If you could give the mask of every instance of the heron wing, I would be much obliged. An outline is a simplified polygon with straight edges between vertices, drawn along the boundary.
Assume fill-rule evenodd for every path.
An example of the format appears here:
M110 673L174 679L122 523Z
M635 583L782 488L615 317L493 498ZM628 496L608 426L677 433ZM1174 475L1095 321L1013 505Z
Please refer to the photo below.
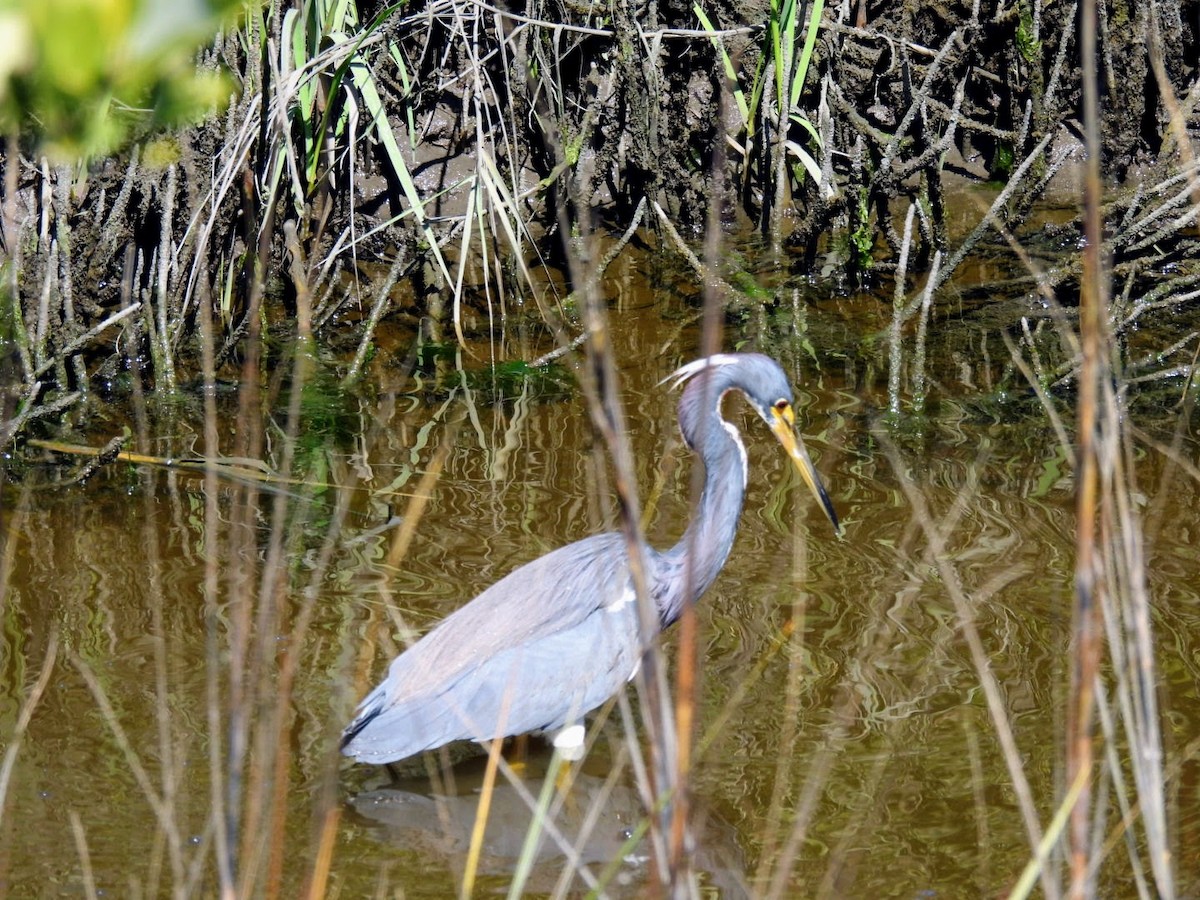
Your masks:
M399 759L458 740L486 740L514 734L552 730L576 722L615 693L633 675L638 650L636 609L629 604L610 612L602 610L573 627L525 644L509 647L461 673L456 679L422 694L405 694L373 711L365 711L366 720L344 748L361 761L384 762Z
M631 589L624 539L620 534L607 533L590 537L553 551L517 568L446 618L391 665L388 681L395 679L395 695L418 693L448 681L506 650L526 645L574 628L598 610L620 601Z
M611 533L590 537L554 551L516 569L448 617L391 664L387 677L360 705L357 717L345 731L343 749L362 760L383 761L401 758L454 740L480 739L556 727L597 707L631 676L637 647L637 619L624 536ZM648 563L652 568L658 556L650 551Z

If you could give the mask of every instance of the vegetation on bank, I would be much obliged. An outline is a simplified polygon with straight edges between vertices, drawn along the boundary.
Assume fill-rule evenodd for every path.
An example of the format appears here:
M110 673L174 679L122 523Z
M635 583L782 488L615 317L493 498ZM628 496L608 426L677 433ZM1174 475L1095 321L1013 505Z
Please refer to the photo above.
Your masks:
M733 308L762 303L715 260L690 250L685 235L755 227L780 266L794 277L821 276L843 290L895 278L898 328L914 329L921 306L983 242L1072 248L1082 240L1079 221L1027 228L1030 211L1063 166L1079 163L1081 75L1076 4L887 4L700 3L590 9L541 2L518 14L477 5L316 2L246 6L240 28L221 32L192 69L179 68L190 37L224 10L214 8L165 32L152 3L71 4L18 4L0 20L0 39L27 51L9 55L0 113L5 132L3 221L6 390L0 444L101 394L136 360L140 377L157 390L175 390L181 370L196 371L200 315L213 315L219 362L265 325L291 328L303 298L313 335L364 331L347 373L357 377L379 319L404 314L435 340L463 339L479 323L532 308L564 343L579 332L571 310L531 268L560 268L563 235L641 227ZM1175 314L1195 290L1195 164L1187 134L1195 120L1195 3L1104 3L1100 64L1106 92L1099 129L1109 188L1105 251L1120 285L1111 323L1116 335ZM1012 326L1040 302L1076 306L1081 268L1067 252L1060 263L993 289L979 303L1005 304ZM949 217L945 184L955 175L1004 185L992 208ZM1041 332L1019 338L1038 351L1044 385L1064 383L1075 363ZM1127 359L1141 377L1190 358L1186 337ZM179 124L203 105L214 111L196 127ZM365 303L366 323L343 313ZM225 111L212 92L230 86ZM64 62L75 42L87 50Z
M783 280L821 277L843 292L892 280L894 319L887 341L894 423L920 411L930 391L917 358L952 274L986 243L1010 246L1026 273L956 307L990 308L1008 335L1011 358L1059 434L1080 483L1076 627L1060 814L1041 821L972 627L971 610L941 552L942 524L918 515L975 660L1027 829L1032 865L1018 885L1058 896L1063 878L1082 890L1093 876L1090 791L1097 715L1128 756L1104 776L1125 810L1140 809L1128 857L1147 894L1173 894L1146 584L1130 471L1133 446L1125 415L1130 385L1191 378L1200 335L1195 322L1200 171L1193 149L1200 89L1197 2L1014 3L676 3L593 7L535 0L519 11L446 0L409 4L318 2L254 4L193 57L191 29L145 44L151 3L9 5L0 12L0 45L26 49L3 56L0 121L3 125L0 448L83 417L97 397L170 395L198 372L209 387L221 372L238 377L242 403L235 448L219 446L211 390L205 397L210 559L222 532L216 504L216 453L258 461L265 441L255 391L272 331L340 349L338 375L353 382L369 362L375 330L388 316L412 326L415 342L465 342L506 316L535 315L561 348L604 332L598 277L634 233L674 253L695 275L714 319L768 302L721 261L722 230L754 228ZM288 695L299 642L277 651L275 632L302 633L315 593L289 613L278 603L289 535L281 514L262 554L253 527L262 497L251 486L241 491L228 541L264 565L260 587L211 569L209 621L215 648L229 601L230 651L213 683L214 717L235 750L213 765L215 878L225 893L280 885L286 800L275 787L280 774L244 748L285 747L287 704L277 700L270 722L250 714L253 699ZM597 427L624 466L611 359L593 344L584 371ZM1069 164L1083 169L1080 211L1059 224L1030 223L1035 205ZM952 176L998 184L991 207L952 218L945 196ZM652 820L664 879L685 883L682 830ZM671 790L687 783L677 747L658 747L655 772ZM1113 703L1097 713L1102 651L1111 654ZM287 360L293 385L311 382L311 359L302 352ZM296 439L301 398L297 387L282 433ZM622 236L605 256L590 238L603 232ZM571 296L556 294L538 266L564 279ZM1050 246L1054 263L1039 267L1029 249ZM669 722L674 710L662 700L646 719ZM327 842L337 819L331 812L318 838ZM318 860L311 893L324 883Z

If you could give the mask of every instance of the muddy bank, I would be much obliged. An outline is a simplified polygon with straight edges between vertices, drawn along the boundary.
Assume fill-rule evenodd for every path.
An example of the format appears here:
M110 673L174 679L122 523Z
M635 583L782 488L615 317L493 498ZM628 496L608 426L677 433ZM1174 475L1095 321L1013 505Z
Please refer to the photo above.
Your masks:
M137 378L148 389L170 392L197 376L201 333L209 333L216 364L234 378L241 346L267 329L312 331L320 342L362 350L380 320L400 314L445 341L525 309L566 339L578 331L529 268L545 266L565 280L563 235L642 227L644 239L685 260L700 285L718 285L730 309L764 302L732 273L707 263L701 235L757 230L767 254L748 268L775 267L793 277L821 277L842 293L899 278L905 295L928 280L936 254L935 291L984 243L1054 242L1069 253L1080 241L1075 221L1029 226L1029 214L1059 171L1077 157L1080 75L1074 5L865 3L825 6L820 18L788 20L772 5L713 3L700 21L690 3L596 10L546 3L499 11L432 4L381 15L382 5L364 4L338 22L273 16L267 31L225 36L211 54L239 78L242 90L228 111L201 126L82 167L51 164L13 137L5 144L3 218L7 304L0 444ZM1175 312L1195 288L1197 170L1189 141L1196 124L1198 3L1178 0L1151 6L1119 2L1102 3L1103 156L1113 189L1111 255L1123 295L1113 320L1118 332ZM1069 309L1075 302L1079 266L1068 261L1011 288ZM952 176L1005 185L991 209L948 210L946 178ZM352 353L345 368L356 376L362 353Z

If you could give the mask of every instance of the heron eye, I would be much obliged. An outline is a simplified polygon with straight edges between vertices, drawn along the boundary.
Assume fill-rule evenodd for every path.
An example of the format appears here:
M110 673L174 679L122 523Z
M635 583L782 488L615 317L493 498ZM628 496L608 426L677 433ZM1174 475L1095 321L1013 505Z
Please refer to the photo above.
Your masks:
M775 401L774 406L775 410L781 414L785 413L789 409L790 405L788 400L782 398Z

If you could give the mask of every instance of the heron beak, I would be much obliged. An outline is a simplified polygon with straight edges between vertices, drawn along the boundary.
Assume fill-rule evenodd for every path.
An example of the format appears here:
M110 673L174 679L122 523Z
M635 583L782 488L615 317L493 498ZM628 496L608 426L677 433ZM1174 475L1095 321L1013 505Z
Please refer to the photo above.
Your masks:
M784 448L806 484L831 522L837 535L841 537L841 528L837 515L803 443L794 430L793 424L794 418L790 407L783 412L773 409L769 424L773 433Z

